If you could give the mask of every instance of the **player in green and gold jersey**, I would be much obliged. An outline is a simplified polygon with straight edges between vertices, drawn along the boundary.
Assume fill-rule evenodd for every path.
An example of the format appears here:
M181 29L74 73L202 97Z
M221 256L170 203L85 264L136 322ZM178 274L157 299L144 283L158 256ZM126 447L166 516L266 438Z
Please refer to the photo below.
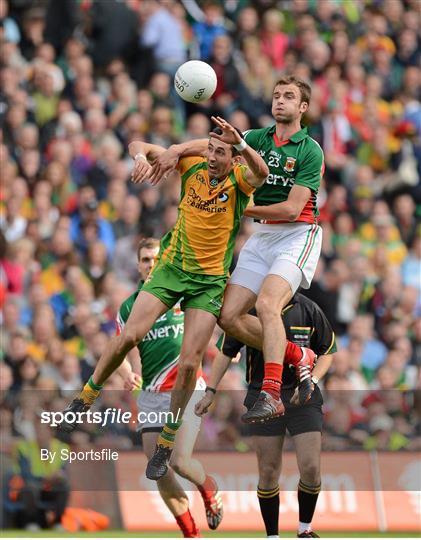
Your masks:
M284 413L284 406L280 398L283 363L287 345L285 329L278 315L292 297L299 287L309 288L320 256L322 231L317 222L317 195L324 166L323 150L301 125L302 116L308 109L311 96L311 88L308 83L293 76L287 76L278 80L273 88L272 113L276 123L269 128L253 129L245 134L245 141L263 157L270 171L265 183L254 194L255 206L247 209L245 215L255 218L257 230L242 248L236 268L228 283L224 298L224 303L218 323L230 335L252 347L263 350L265 365L265 372L261 394L255 404L242 418L247 422L263 421ZM175 145L159 157L149 176L152 182L173 168L180 157L204 151L206 140L200 140L193 143ZM310 373L314 357L304 350L296 369L300 379L300 401L304 402L311 397ZM247 312L255 305L259 318L252 318Z
M118 368L130 350L144 338L158 318L181 300L181 306L185 313L185 325L176 381L171 397L171 410L174 422L167 422L158 440L155 454L148 463L146 474L148 478L156 480L167 472L176 433L181 425L180 419L193 392L196 381L196 374L220 313L229 268L233 253L235 236L238 231L241 217L255 188L263 183L269 172L264 160L244 142L240 133L220 117L212 119L218 127L211 134L207 148L207 157L194 157L180 160L178 171L181 176L181 194L177 223L162 240L159 260L137 296L129 317L120 335L111 341L98 363L92 376L79 396L69 406L65 412L82 412L87 410L97 398L104 383L114 370ZM154 160L165 148L138 141L129 144L130 155L143 166L148 166L148 160ZM246 165L238 163L236 155L240 150ZM61 427L72 431L75 425L64 422Z
M175 383L184 330L184 315L178 303L158 319L137 347L140 357L141 377L135 372L140 360L135 357L131 363L126 357L118 371L124 381L125 388L130 391L136 389L142 380L142 389L137 400L137 407L143 417L137 428L141 435L143 449L148 459L152 457L159 434L164 424L161 419L156 420L157 413L169 411L171 392ZM204 501L208 526L212 529L218 528L223 516L222 501L214 479L206 474L201 463L191 456L201 425L201 419L193 413L193 406L204 394L205 383L200 369L197 374L195 391L185 411L185 421L177 434L170 468L165 476L156 482L162 498L174 517L185 538L198 537L199 532L189 509L189 499L175 476L174 471L196 485ZM152 238L141 240L137 249L138 267L141 279L137 290L121 304L117 318L117 334L121 333L129 317L134 304L144 283L151 271L157 259L159 250L159 241Z

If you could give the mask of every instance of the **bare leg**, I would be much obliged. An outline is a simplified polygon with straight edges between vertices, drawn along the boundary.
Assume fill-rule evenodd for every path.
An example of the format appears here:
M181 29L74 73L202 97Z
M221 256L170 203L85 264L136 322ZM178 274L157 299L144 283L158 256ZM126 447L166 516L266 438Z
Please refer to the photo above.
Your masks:
M259 477L259 488L267 490L274 488L278 486L282 463L282 452L284 441L284 435L278 437L272 436L253 436L253 445L257 454Z
M195 388L197 371L200 365L207 346L212 335L216 322L216 317L212 314L203 310L198 309L188 308L185 313L185 327L176 381L171 394L171 410L175 417L177 414L180 419Z
M282 364L287 343L285 330L280 313L290 300L293 295L290 284L284 279L276 275L268 275L264 281L256 303L256 310L263 329L263 352L265 363L270 362Z
M277 437L273 436L254 436L253 440L256 451L258 461L259 477L258 489L257 493L262 517L265 525L267 536L278 535L279 527L279 478L281 470L282 460L282 450L285 436L281 435Z
M161 496L167 506L173 515L176 517L186 512L189 507L189 500L184 490L179 483L176 478L173 470L169 469L166 475L161 478L156 482ZM146 456L149 460L154 452L159 433L155 432L147 432L142 435L143 448Z
M171 394L171 403L170 408L173 418L172 422L166 423L157 441L155 453L148 463L145 476L155 481L166 474L174 446L176 433L180 426L180 421L189 400L195 388L197 371L200 364L216 323L216 317L212 314L201 309L187 308L185 314L185 327L176 381Z
M284 415L285 409L280 397L283 363L287 343L285 329L280 315L283 308L292 297L292 290L289 283L284 279L276 275L270 274L265 278L256 302L256 309L263 331L264 377L260 395L253 406L242 416L242 420L247 423L251 423L259 421L265 421L273 417Z
M92 377L94 383L101 386L108 378L121 364L128 352L140 342L160 316L169 309L166 305L153 295L145 291L141 291L136 300L126 324L121 334L110 341L105 351L98 362Z
M171 467L176 473L192 482L197 486L203 485L206 478L206 474L201 462L192 457L195 443L200 429L201 421L196 417L193 422L185 421L177 432L175 440L174 452L173 452L170 463Z
M298 532L301 533L311 530L311 525L316 507L319 493L321 488L320 458L321 456L321 433L317 431L300 434L293 437L295 446L298 466L300 473L300 479L298 487L299 519Z
M234 337L247 345L261 350L263 342L263 335L261 323L257 317L248 314L248 311L256 304L257 295L250 290L239 285L232 285L228 284L225 291L223 305L218 322L219 326L229 335Z
M301 480L310 486L319 486L321 479L320 467L321 451L321 433L317 431L295 435L293 439L296 451L297 461Z

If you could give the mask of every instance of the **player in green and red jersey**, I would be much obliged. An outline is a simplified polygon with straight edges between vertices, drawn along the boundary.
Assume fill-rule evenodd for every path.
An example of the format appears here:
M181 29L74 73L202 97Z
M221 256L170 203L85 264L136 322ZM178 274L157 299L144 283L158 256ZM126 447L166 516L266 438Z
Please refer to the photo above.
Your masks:
M148 418L148 412L157 413L170 410L170 394L175 383L184 330L184 314L177 304L158 319L137 347L140 356L142 389L137 400L138 409L146 420L138 425L138 430L141 434L143 448L148 460L153 455L158 437L165 423L159 421L153 422ZM166 475L156 482L162 498L174 517L185 537L199 537L199 532L189 509L189 500L185 492L175 477L176 472L197 486L204 502L208 524L211 529L216 529L222 520L223 510L221 498L214 479L206 474L201 463L191 456L201 424L201 419L193 413L193 406L204 394L205 382L199 369L194 395L186 408L185 421L177 433L171 465ZM121 304L117 318L117 334L121 333L129 317L134 304L144 283L151 271L157 259L159 250L159 241L152 238L141 240L137 249L138 267L141 279L138 289ZM123 378L126 389L131 391L138 387L141 377L133 370L129 360L125 359L118 371Z
M318 210L316 201L324 165L323 151L301 126L301 118L310 105L311 89L307 83L293 76L281 78L274 86L272 111L276 124L269 128L251 130L245 134L245 141L263 157L271 172L263 186L256 190L254 197L255 206L247 209L244 215L255 218L258 229L248 240L241 251L237 266L226 288L223 306L218 323L227 333L250 346L263 350L265 362L265 373L261 393L255 404L242 418L247 422L261 421L285 413L280 394L284 355L297 356L294 360L299 364L300 386L300 402L304 402L311 397L310 372L314 362L314 355L310 355L308 351L288 350L284 326L278 315L300 286L309 289L320 253L322 232L317 223ZM205 151L205 141L201 140L194 143L175 145L159 157L149 178L152 183L173 168L178 159L182 156ZM248 312L255 305L259 319L251 317Z

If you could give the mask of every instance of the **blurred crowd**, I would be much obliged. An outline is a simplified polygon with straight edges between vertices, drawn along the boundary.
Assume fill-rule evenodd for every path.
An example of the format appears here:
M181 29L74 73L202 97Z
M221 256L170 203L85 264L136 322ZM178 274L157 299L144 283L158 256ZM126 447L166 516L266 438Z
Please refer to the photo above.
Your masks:
M178 141L208 136L211 114L220 114L242 130L271 125L271 92L279 74L295 74L312 82L313 98L305 123L325 151L326 169L319 199L324 236L322 255L309 296L321 306L336 332L339 351L324 382L326 415L324 444L326 449L421 449L420 381L421 377L421 200L420 13L418 0L231 0L219 1L171 0L0 0L0 155L2 187L0 205L0 298L3 354L0 365L2 450L11 448L16 437L34 437L34 413L41 407L60 411L68 402L65 392L80 389L115 331L115 318L120 304L137 285L136 245L141 237L160 237L176 222L179 183L137 186L130 182L132 163L127 151L130 140L141 139L166 146ZM205 419L197 448L246 450L249 444L238 419L242 408L239 390L245 386L241 360L227 373L213 413ZM197 105L182 103L172 89L172 79L178 65L190 58L208 61L218 74L218 88L210 101ZM140 443L134 432L117 425L106 431L78 430L68 442L81 447L95 442L128 449ZM134 407L117 374L109 379L101 406ZM236 246L236 256L255 226L245 219ZM214 336L203 363L208 372L216 352Z

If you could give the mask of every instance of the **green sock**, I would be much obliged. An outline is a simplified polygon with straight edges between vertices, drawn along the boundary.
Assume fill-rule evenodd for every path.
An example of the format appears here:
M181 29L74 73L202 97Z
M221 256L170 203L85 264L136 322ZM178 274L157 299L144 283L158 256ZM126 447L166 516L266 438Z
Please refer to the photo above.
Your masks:
M103 386L104 385L99 385L94 383L92 376L89 379L87 384L93 389L93 390L98 391L102 390Z

